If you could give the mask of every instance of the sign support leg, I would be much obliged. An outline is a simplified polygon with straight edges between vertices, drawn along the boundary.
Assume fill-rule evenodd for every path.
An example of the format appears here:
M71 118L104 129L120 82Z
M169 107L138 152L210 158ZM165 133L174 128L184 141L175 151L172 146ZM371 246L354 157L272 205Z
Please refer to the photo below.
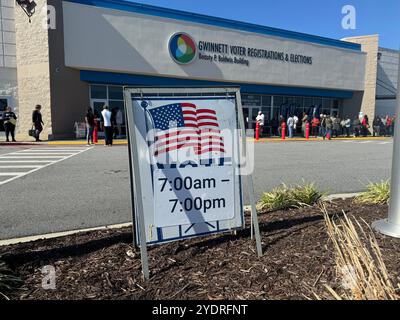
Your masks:
M139 173L139 165L138 161L133 161L133 172L138 174L134 176L134 180L135 186L134 191L136 195L136 199L140 199L142 201L137 201L136 205L137 211L137 217L139 226L139 230L137 230L139 237L140 243L141 259L143 275L145 280L149 280L150 275L149 270L148 260L147 245L146 237L143 202L141 186L141 177ZM126 104L126 118L128 122L128 127L132 129L129 132L129 142L131 147L129 148L130 154L130 159L135 159L132 146L136 146L137 144L136 132L134 123L130 124L130 119L134 118L132 107L129 107L129 104ZM129 92L127 92L125 97L126 101L131 100L131 96ZM132 206L132 210L135 210L135 206ZM133 188L133 185L130 186Z
M262 249L261 239L258 220L258 216L257 214L254 196L254 190L252 175L247 176L248 191L251 205L251 216L252 236L254 231L256 242L257 253L260 258L263 254Z
M257 253L260 258L263 255L262 250L261 238L259 228L258 218L256 208L254 194L253 176L249 173L246 177L247 179L248 191L251 208L251 239L253 239L253 232L255 234ZM244 121L242 105L240 92L237 92L236 95L237 107L239 127L242 133L242 152L248 160L247 151L247 139L245 126Z

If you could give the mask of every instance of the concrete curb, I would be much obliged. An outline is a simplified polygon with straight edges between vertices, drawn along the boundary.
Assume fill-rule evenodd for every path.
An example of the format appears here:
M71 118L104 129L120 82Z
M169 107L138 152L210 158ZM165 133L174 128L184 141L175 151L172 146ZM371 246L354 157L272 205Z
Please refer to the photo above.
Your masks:
M344 200L346 199L353 198L361 194L361 192L357 192L359 193L353 193L341 194L337 194L329 195L324 198L324 200L329 201L340 199Z
M32 236L17 238L4 240L0 240L0 247L10 245L29 242L46 239L50 239L55 238L87 232L104 230L113 229L118 229L132 226L131 222L126 223L104 226L74 230L47 234ZM353 198L361 193L348 193L346 194L337 194L326 196L323 200L330 201L337 199L344 199ZM248 214L251 210L251 207L248 205L244 207L244 212Z
M60 140L58 141L28 142L30 141L12 143L0 142L0 146L19 146L29 145L27 146L36 145L86 145L86 141L82 140ZM267 143L290 142L329 142L328 140L324 140L321 138L310 138L308 141L304 138L295 138L283 140L279 138L262 138L258 141L252 138L248 139L256 143ZM389 141L393 139L389 137L361 137L357 138L351 137L349 138L335 138L329 141ZM127 145L128 143L126 139L122 139L120 140L114 140L113 143L115 145ZM104 145L104 140L99 140L96 145Z
M15 244L30 242L40 240L56 238L75 234L96 231L114 229L118 229L132 226L132 222L128 223L118 224L113 225L97 227L82 229L60 232L32 236L17 238L4 240L0 240L0 247Z

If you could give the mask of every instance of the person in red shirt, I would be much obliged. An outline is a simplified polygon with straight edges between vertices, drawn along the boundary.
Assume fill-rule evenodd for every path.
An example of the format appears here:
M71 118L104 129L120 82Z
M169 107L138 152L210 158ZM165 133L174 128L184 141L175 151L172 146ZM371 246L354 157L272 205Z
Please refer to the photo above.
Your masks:
M362 129L363 135L365 138L368 134L369 130L368 130L370 126L369 125L369 120L367 115L364 115L363 119L362 120Z
M316 138L318 137L320 121L317 117L314 117L312 120L312 133L315 137Z
M392 136L392 118L387 115L386 118L386 133L388 136Z

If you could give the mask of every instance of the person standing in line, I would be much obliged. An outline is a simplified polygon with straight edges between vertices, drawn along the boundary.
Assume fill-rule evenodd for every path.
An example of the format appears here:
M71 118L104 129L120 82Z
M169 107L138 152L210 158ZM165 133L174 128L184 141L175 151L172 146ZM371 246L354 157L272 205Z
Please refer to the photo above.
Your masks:
M368 135L370 126L369 125L369 120L367 115L363 115L365 116L363 117L361 125L362 125L362 133L363 137L366 137Z
M304 111L302 121L302 134L305 139L306 136L306 125L308 122L308 116Z
M392 137L393 135L394 137L395 127L396 116L395 114L392 118L391 125L391 129L390 129Z
M350 117L346 116L344 122L344 124L346 136L348 139L350 136L351 121Z
M113 137L112 118L111 120L112 115L110 111L109 110L108 106L104 105L103 110L101 113L103 118L104 127L105 141L105 146L112 146L113 141Z
M297 130L299 119L296 115L293 116L294 122L294 135L297 135Z
M5 112L3 116L4 122L5 131L6 135L6 142L10 142L9 140L9 136L11 133L12 142L16 142L15 137L15 132L16 122L17 118L14 112L13 113L11 107L7 107Z
M381 120L381 130L380 128L381 136L382 136L386 137L387 133L386 132L386 117L382 117L380 118Z
M257 116L256 119L256 123L260 124L259 125L259 136L261 137L263 133L264 124L265 120L265 115L261 112L263 111L259 111Z
M392 124L392 118L391 120L390 116L387 115L386 118L386 135L388 136L392 136L392 130L391 132Z
M360 135L360 130L361 124L360 120L358 116L355 116L353 122L354 137L359 137Z
M293 135L294 129L294 120L293 116L290 115L287 121L287 125L288 129L289 138L293 138L294 134Z
M85 116L85 119L87 131L87 145L89 146L92 144L94 144L93 139L93 135L95 123L95 118L91 107L89 107Z
M284 117L283 116L279 116L279 120L278 135L279 137L282 136L282 130L284 122L286 125L286 121ZM286 128L285 134L287 134L287 130L288 131Z
M330 140L332 139L333 125L333 121L331 117L332 116L327 116L325 121L325 125L326 131L325 129L324 141L327 137L329 141Z
M40 142L40 134L43 130L43 127L44 123L42 119L41 108L42 108L41 105L36 105L32 115L32 125L35 129L36 130L36 134L35 138L37 142Z
M334 116L333 123L333 134L336 139L340 134L341 128L340 122L341 124L341 120L337 115L335 118Z
M326 116L325 114L321 114L320 127L320 136L324 138L326 133Z
M319 137L318 136L319 131L320 133L320 127L319 129L320 123L320 121L316 115L312 120L312 133L315 138Z
M381 125L382 127L381 118L379 116L375 116L374 120L373 121L373 137L382 135L381 134Z

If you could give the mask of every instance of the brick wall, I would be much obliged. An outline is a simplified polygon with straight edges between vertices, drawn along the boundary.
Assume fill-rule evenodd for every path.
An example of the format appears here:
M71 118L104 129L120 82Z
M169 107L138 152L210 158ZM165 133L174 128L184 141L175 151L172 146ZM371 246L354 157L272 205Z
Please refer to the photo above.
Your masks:
M360 111L367 115L372 123L373 118L375 117L376 103L376 89L377 69L378 61L379 39L379 35L371 35L369 36L364 36L347 38L342 39L351 42L361 44L362 51L367 52L364 92L362 99Z
M37 0L37 5L36 12L32 17L30 23L28 18L20 8L16 7L15 12L16 46L17 77L18 81L19 111L19 125L17 131L17 139L28 139L27 134L32 125L31 118L32 112L36 104L42 105L42 110L43 120L45 124L43 134L43 138L47 140L47 136L52 134L51 102L50 93L49 49L48 40L48 30L43 25L43 16L41 13L42 6L46 4L46 0Z

